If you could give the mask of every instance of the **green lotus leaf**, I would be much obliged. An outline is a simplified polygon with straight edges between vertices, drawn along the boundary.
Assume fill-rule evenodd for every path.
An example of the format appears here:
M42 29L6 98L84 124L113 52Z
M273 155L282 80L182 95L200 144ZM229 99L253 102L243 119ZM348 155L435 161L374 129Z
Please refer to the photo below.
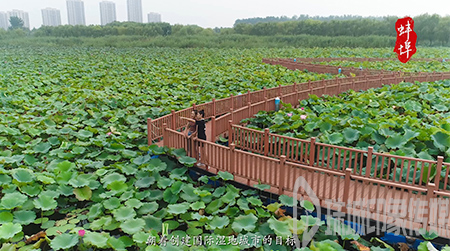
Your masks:
M301 208L302 207L307 210L311 212L314 211L315 207L314 207L313 203L307 200L304 200L300 201Z
M20 183L30 183L34 181L35 177L34 173L30 170L21 168L17 169L12 170L12 177L17 181Z
M293 198L289 196L285 195L280 195L279 198L280 202L284 205L292 207L296 205L299 202Z
M39 194L42 190L41 186L37 184L32 184L34 185L30 185L22 186L20 187L20 191L30 196L35 196ZM71 193L73 192L71 191L70 191Z
M148 162L150 159L151 158L147 155L143 155L145 156L140 156L134 159L133 158L133 163L139 166L144 164Z
M39 195L37 199L33 201L35 207L44 211L52 210L56 208L57 207L57 203L55 199L48 195L41 195L43 194Z
M249 231L253 231L255 229L256 225L257 217L253 214L251 213L247 215L242 215L235 218L233 223L232 224L232 228L235 232L239 233L243 230Z
M6 193L2 198L0 202L0 208L3 209L13 209L21 206L27 201L28 197L18 192L12 192L10 193Z
M355 129L349 128L345 128L343 131L342 135L343 135L346 142L351 143L359 139L360 131L359 131Z
M404 137L398 134L396 134L392 136L388 138L387 137L385 144L387 145L385 146L392 149L401 148L405 143L406 145L406 140L405 142Z
M116 193L121 193L127 191L128 187L126 183L125 182L116 180L107 185L107 188Z
M33 148L34 152L38 153L42 153L44 154L48 152L51 148L51 144L47 142L45 143L40 143L34 146Z
M76 197L79 201L90 200L92 196L92 190L87 186L80 188L75 188L73 191Z
M0 239L8 240L18 233L22 231L22 226L20 225L21 224L8 222L9 223L5 223L0 226Z
M9 222L13 222L13 214L9 213L11 212L3 211L5 212L0 212L0 224L9 223Z
M39 182L40 181L45 184L54 184L55 182L56 181L52 178L42 174L38 174L37 176L36 174L36 178Z
M149 176L151 177L147 177L136 180L135 185L136 187L141 188L145 188L149 187L153 184L154 184L156 180L155 179L153 176Z
M77 133L79 139L80 138L84 139L88 138L91 138L93 135L93 133L89 131L83 129L81 130Z
M224 180L226 181L227 180L234 180L234 176L231 173L219 171L218 173L218 177L219 177Z
M254 206L262 206L262 204L263 204L261 200L255 197L250 197L246 199L248 200L247 201Z
M269 223L269 227L274 231L276 235L285 238L292 235L288 222L284 221L280 221L276 219L272 216L267 222Z
M104 201L103 200L103 205L106 209L111 210L118 208L120 205L120 200L118 198L114 197L108 199Z
M121 151L121 153L124 158L129 158L127 159L134 158L137 154L137 152L136 151L128 150L129 149L125 149Z
M113 220L111 216L104 216L100 218L95 220L89 225L90 229L95 230L101 230L103 226L110 224L112 221Z
M146 244L151 234L149 233L142 232L138 232L138 233L133 234L133 241L139 244Z
M183 156L179 158L178 161L182 164L189 167L193 166L197 161L195 158L192 158L187 156Z
M144 228L145 225L145 221L142 219L129 219L125 221L124 221L120 224L120 228L126 233L132 235L140 231Z
M254 186L254 187L260 190L264 190L272 188L270 187L272 186L265 184L256 184L252 186Z
M227 216L217 217L219 216L214 216L214 217L209 223L210 230L211 229L221 229L227 226L229 223L230 222L228 217Z
M106 233L102 233L86 231L86 232L83 238L83 241L98 248L107 248L107 242L109 238L109 237Z
M132 198L125 202L125 205L128 207L136 208L140 208L142 206L142 202L141 202L138 200L134 198Z
M20 211L15 211L14 214L14 218L13 222L16 223L23 225L27 225L33 222L36 218L36 214L34 211L22 210Z
M222 206L224 204L222 200L221 199L217 199L213 201L206 207L205 211L209 214L217 213L217 212Z
M333 133L329 135L328 136L328 140L330 144L338 144L342 142L344 138L344 136L340 133Z
M440 132L438 132L431 136L431 138L435 146L442 151L446 151L450 146L450 135L446 133Z
M155 212L158 208L159 206L157 202L151 202L147 203L143 203L141 207L139 208L138 213L142 215L146 214L150 214Z
M173 205L168 205L168 212L176 215L186 213L190 206L190 204L186 202L182 202L184 203L181 203Z
M277 202L271 204L270 203L267 207L268 210L273 213L279 209L279 208L283 205Z
M124 175L117 173L112 173L105 176L101 179L101 182L106 185L107 185L115 181L119 181L126 182L127 179L126 178Z
M204 210L205 206L205 203L201 201L197 201L197 202L191 204L190 206L192 210L198 210L203 208Z
M116 209L112 212L114 216L115 220L119 221L120 222L128 220L134 218L136 215L136 213L134 209L129 207L121 207L117 209Z

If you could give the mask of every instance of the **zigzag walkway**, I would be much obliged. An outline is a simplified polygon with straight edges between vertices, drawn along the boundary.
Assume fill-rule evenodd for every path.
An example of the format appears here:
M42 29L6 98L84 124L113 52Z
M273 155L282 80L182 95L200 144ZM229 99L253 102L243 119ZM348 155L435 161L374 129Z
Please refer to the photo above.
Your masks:
M265 146L256 144L244 147L231 139L229 148L214 143L216 137L224 133L234 135L233 131L241 120L252 116L261 110L274 110L274 97L280 96L285 103L295 103L311 94L315 94L319 96L323 94L334 95L350 89L364 90L386 84L404 81L434 81L442 79L450 79L450 73L404 73L400 74L375 70L363 70L342 67L342 73L347 75L354 74L358 76L326 81L319 81L276 88L241 95L200 105L167 115L159 119L148 121L149 145L156 138L160 139L157 145L186 149L198 141L203 143L202 161L208 164L207 168L209 172L227 171L234 174L236 181L250 185L256 184L260 182L271 185L270 192L294 196L294 185L296 177L304 177L315 194L314 196L300 188L299 193L306 199L313 200L317 198L321 206L359 216L385 222L387 228L401 230L405 228L413 230L424 228L435 230L442 237L450 238L449 203L450 191L446 191L447 179L445 179L444 189L439 189L439 182L415 185L397 181L385 179L382 174L372 177L357 172L356 158L354 164L349 162L340 170L324 167L325 158L313 153L311 161L296 161L285 156L266 156L259 151ZM204 109L211 120L206 125L208 142L199 140L188 140L178 131L185 125L178 120L177 116L187 116L193 108ZM443 163L442 159L431 161L377 154L378 157L395 161L394 168L401 162L401 174L404 167L408 169L412 166L422 165L421 179L424 174L422 169L426 165L437 165L437 173L444 169L448 177L450 167L450 163ZM290 59L264 59L262 62L282 65L288 68L320 72L337 72L338 67L297 62ZM303 142L309 151L313 148L328 147L343 153L345 158L349 151L351 156L358 152L341 147L320 145L310 142ZM260 137L258 141L263 142L261 134L251 132L245 135L254 143L253 137ZM363 160L364 154L372 156L372 151L356 154ZM193 157L198 156L192 150L187 153ZM364 224L366 233L370 232L370 226Z

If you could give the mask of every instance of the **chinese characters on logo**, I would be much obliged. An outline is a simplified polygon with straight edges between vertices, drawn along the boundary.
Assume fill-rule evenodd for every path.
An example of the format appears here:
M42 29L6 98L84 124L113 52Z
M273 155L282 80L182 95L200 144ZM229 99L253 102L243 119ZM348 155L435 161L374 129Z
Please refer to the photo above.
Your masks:
M410 59L412 55L416 53L416 49L415 45L417 40L417 35L414 31L414 23L413 19L409 17L406 17L402 19L398 19L395 26L397 34L397 39L394 51L398 54L398 58L402 63L406 63Z

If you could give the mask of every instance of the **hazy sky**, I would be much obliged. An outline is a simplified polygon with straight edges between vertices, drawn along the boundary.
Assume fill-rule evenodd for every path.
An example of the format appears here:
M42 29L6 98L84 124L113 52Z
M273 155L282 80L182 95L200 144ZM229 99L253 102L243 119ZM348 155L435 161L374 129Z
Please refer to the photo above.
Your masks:
M147 13L156 11L162 15L162 21L174 24L196 24L203 27L232 27L236 19L255 17L278 16L284 15L290 17L297 15L306 14L313 16L346 15L377 16L394 15L402 17L419 15L426 13L432 14L436 13L442 16L450 15L450 0L312 0L308 1L300 0L228 0L224 1L210 0L142 0L143 10L143 20L147 23ZM60 9L61 13L62 23L67 25L67 9L65 0L0 0L0 11L8 11L14 9L28 11L30 19L30 26L38 28L42 25L41 9L49 7ZM99 0L84 0L86 19L86 24L100 24ZM118 21L127 21L126 0L112 0L116 5L116 13Z

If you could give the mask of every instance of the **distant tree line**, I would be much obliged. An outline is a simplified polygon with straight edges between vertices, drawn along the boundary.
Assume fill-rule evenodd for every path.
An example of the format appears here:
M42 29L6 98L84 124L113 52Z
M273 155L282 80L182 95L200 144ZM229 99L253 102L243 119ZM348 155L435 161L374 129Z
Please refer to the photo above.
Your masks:
M363 18L356 16L344 16L339 19L328 19L331 21L320 21L317 17L305 19L309 16L299 16L294 20L283 17L277 18L269 17L261 20L276 20L272 22L258 22L254 24L242 22L238 23L232 28L203 28L196 25L184 25L164 23L115 22L104 26L96 25L83 26L79 25L75 26L68 25L53 27L45 26L29 31L18 29L6 32L0 31L0 38L25 36L32 37L52 37L61 38L84 37L92 38L125 36L140 37L144 39L160 37L183 37L196 36L195 42L200 37L206 37L203 41L216 41L207 37L217 36L219 40L231 35L238 35L226 41L232 41L236 38L240 39L247 36L254 37L264 37L258 41L271 42L278 41L289 44L298 44L294 41L301 37L301 41L311 41L306 36L316 39L323 37L320 41L325 45L328 43L335 44L328 39L340 37L356 41L364 41L363 47L374 45L391 44L391 40L396 40L395 23L399 17L392 16L380 18ZM448 46L450 42L450 16L445 16L424 14L419 16L413 17L415 25L414 29L418 36L418 45L425 46L441 45ZM366 39L355 40L361 38L369 37L376 42L370 42ZM340 44L354 44L350 42L340 42ZM171 41L179 41L178 38Z
M340 20L322 21L311 19L291 21L294 19L268 17L263 19L256 18L243 20L237 20L234 26L234 31L239 34L262 36L287 35L297 35L304 34L322 36L368 36L372 35L396 37L395 24L399 17L393 16L384 17L380 19L370 18L355 18L351 16L348 17L344 16ZM432 45L438 42L442 45L447 45L450 40L450 16L442 17L436 14L432 15L424 14L419 16L413 17L414 23L414 30L418 36L418 43ZM276 20L273 22L265 22L270 20Z
M263 23L276 22L297 21L308 20L329 21L333 20L337 21L348 20L362 19L364 18L377 20L381 20L385 17L373 17L375 16L364 17L356 15L349 15L337 16L333 15L324 17L322 16L312 16L301 14L303 15L298 16L294 16L290 18L286 16L277 17L273 16L263 17L265 18L259 17L254 18L238 19L236 20L234 26L241 23L250 24Z

